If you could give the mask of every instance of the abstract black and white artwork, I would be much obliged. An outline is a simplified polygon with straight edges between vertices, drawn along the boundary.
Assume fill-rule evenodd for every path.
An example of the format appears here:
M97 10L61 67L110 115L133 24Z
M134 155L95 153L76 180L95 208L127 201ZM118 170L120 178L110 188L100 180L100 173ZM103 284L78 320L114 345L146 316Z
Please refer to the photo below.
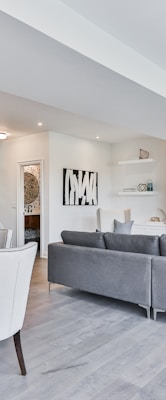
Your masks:
M71 169L65 169L64 167L63 172L63 205L98 205L98 172L93 172Z

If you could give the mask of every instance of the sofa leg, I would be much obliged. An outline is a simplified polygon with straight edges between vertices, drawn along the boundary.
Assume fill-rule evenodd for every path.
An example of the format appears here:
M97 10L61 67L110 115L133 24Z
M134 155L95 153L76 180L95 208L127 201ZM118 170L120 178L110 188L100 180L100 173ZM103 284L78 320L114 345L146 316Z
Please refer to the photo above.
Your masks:
M146 306L141 304L139 304L139 306L145 309L147 314L147 318L150 319L150 306Z
M157 309L158 308L153 308L153 318L156 322L157 316L157 312L165 312L165 310Z

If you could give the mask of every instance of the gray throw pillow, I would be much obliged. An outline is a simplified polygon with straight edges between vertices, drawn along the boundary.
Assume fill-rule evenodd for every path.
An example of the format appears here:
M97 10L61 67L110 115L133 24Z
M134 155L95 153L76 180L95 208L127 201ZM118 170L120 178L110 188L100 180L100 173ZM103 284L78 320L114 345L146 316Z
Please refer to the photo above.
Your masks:
M134 221L131 221L123 223L115 219L114 220L114 233L130 234L131 232L131 231Z

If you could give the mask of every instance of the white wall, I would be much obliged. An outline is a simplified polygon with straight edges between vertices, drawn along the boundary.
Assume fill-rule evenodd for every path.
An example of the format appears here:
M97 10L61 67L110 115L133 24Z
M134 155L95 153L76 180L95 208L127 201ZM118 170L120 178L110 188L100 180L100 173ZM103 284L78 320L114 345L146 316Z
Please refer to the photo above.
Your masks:
M132 212L132 218L137 222L144 222L152 216L157 216L162 218L162 215L158 208L163 208L166 212L166 178L165 174L166 166L166 142L163 140L152 138L146 138L144 139L135 140L112 145L112 159L111 178L112 184L111 201L112 207L121 208L131 208ZM157 196L149 197L119 197L116 193L126 187L136 187L140 183L147 183L148 179L152 179L154 188L154 190L158 192ZM141 148L150 152L149 157L153 158L157 161L154 163L138 165L118 166L118 160L127 160L139 158L139 149Z
M60 240L60 234L63 229L69 229L93 231L96 229L96 209L101 206L107 208L110 206L111 186L111 145L85 140L52 132L35 135L31 135L16 139L0 143L0 186L1 190L0 203L0 220L4 226L14 230L13 245L16 245L17 219L17 212L16 208L17 200L17 166L19 162L39 160L43 159L44 165L44 256L47 255L47 243L53 241ZM63 168L67 168L65 167L99 172L98 173L98 206L62 206L63 176Z
M0 188L1 192L0 201L0 220L4 226L13 229L14 235L13 244L16 244L16 233L17 211L15 207L17 202L17 166L18 162L32 161L42 159L44 164L44 255L47 255L47 246L48 242L56 241L61 239L60 234L63 229L94 231L96 228L96 210L98 207L109 208L126 208L130 207L132 211L132 218L138 222L146 220L152 216L162 216L158 210L158 206L166 211L166 180L165 176L166 164L166 142L158 139L143 139L111 145L102 143L98 141L90 141L56 133L51 132L35 135L25 136L25 137L0 143ZM98 206L62 206L63 194L63 168L67 168L94 171L98 172ZM124 187L146 182L151 177L154 184L154 190L159 192L157 196L151 197L119 197L116 193ZM154 164L143 166L133 166L121 167L117 165L117 160L125 160L139 157L139 148L147 149L150 153L150 157L157 159Z
M50 132L49 155L49 184L50 188L49 195L49 209L50 231L49 238L50 242L54 241L61 240L60 234L62 230L67 229L89 231L94 231L96 228L96 208L101 207L110 208L111 192L111 146L103 143L81 139L52 132ZM63 168L77 169L98 172L98 206L62 206L63 194Z
M0 187L1 191L0 202L0 220L5 227L13 229L13 245L16 245L17 219L17 211L16 207L17 203L17 167L19 162L38 160L44 160L44 251L47 252L48 230L48 180L48 133L42 133L44 134L31 135L16 139L12 140L7 140L0 144Z

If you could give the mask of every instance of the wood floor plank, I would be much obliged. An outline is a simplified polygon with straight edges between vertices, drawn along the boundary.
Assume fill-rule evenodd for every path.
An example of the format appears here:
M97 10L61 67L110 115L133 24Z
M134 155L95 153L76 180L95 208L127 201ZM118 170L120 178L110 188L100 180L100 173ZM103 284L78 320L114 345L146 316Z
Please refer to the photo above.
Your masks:
M56 400L164 400L166 391L166 314L159 314L157 321L146 319L144 310L136 305L87 293L57 285L51 285L51 292L48 291L47 272L47 260L37 258L33 273L24 325L21 333L23 350L28 373L26 377L21 377L12 339L0 342L1 357L0 362L0 400L7 400Z

